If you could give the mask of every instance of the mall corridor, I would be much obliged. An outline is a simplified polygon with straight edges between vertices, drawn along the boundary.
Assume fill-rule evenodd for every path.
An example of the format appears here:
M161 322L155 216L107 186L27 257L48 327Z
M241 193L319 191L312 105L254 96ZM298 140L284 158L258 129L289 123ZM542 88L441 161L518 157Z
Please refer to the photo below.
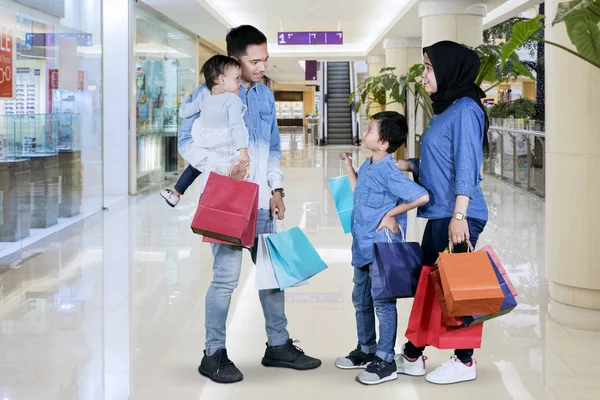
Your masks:
M0 0L0 400L600 400L600 136L598 118L600 95L600 0ZM491 245L518 293L516 299L495 260L490 263L484 251L442 256L439 271L443 292L431 285L438 271L428 268L449 243L463 243L478 236L476 251ZM238 245L269 243L257 268L246 250L202 242L208 236ZM286 205L284 223L273 231L267 208L282 211ZM231 211L235 207L257 213L255 224ZM405 221L408 245L392 234ZM429 344L422 359L418 345ZM394 254L381 257L381 247Z
M234 385L217 385L200 376L197 371L204 347L204 294L212 277L209 247L189 227L198 198L192 189L175 209L169 208L155 191L126 200L40 242L23 254L26 261L0 275L2 336L0 343L0 397L7 399L113 400L196 399L209 400L342 399L419 400L423 399L552 400L597 399L600 392L600 334L567 329L552 321L548 316L549 286L544 268L543 241L544 202L489 178L484 181L483 188L490 207L490 220L479 245L493 244L519 292L517 309L507 316L485 323L483 347L475 353L479 377L472 383L444 387L427 384L423 378L399 377L398 381L375 387L366 387L354 382L355 372L336 369L333 361L356 346L354 311L351 300L352 274L349 234L344 236L328 189L327 179L338 175L338 153L343 150L353 151L360 160L365 156L355 147L307 147L301 134L282 134L283 163L286 179L288 213L285 225L302 227L330 268L304 286L285 292L290 334L307 353L322 358L322 368L307 372L266 369L260 365L265 339L262 313L254 285L254 269L247 255L244 260L242 276L229 314L228 353L245 375L244 381ZM399 300L399 334L396 350L400 349L412 300ZM429 370L444 361L452 353L431 348L427 351ZM411 238L419 237L424 223L409 221Z

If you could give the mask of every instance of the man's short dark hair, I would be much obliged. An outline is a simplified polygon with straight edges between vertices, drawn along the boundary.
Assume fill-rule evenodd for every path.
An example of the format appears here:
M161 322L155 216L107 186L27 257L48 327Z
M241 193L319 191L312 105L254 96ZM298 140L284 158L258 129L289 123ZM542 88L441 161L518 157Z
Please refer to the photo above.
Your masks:
M239 58L245 55L249 46L254 45L261 45L267 43L267 38L263 33L253 26L249 25L243 25L233 28L228 32L226 38L228 56Z
M406 143L408 128L407 122L405 116L395 111L383 111L376 114L371 118L374 120L379 121L379 132L380 140L388 143L387 153L393 153Z
M226 56L220 55L216 55L207 60L201 69L201 73L203 73L208 89L211 90L218 82L218 77L225 74L228 68L234 67L241 68L239 62L232 58Z

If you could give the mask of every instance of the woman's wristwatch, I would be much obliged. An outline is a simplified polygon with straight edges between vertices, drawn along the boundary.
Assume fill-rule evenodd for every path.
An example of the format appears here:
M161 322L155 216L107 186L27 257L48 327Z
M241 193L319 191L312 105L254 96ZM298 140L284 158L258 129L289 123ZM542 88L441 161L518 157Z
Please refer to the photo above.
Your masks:
M467 216L463 213L459 212L455 212L454 214L454 218L457 220L461 221L466 220Z

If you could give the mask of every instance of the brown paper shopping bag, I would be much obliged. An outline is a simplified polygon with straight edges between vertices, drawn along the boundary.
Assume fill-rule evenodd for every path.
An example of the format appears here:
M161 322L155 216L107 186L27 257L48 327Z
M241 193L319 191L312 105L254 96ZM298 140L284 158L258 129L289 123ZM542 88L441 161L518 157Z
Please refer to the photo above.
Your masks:
M470 252L466 253L441 253L438 263L443 290L450 317L468 316L484 314L496 314L500 311L504 298L500 285L486 252Z

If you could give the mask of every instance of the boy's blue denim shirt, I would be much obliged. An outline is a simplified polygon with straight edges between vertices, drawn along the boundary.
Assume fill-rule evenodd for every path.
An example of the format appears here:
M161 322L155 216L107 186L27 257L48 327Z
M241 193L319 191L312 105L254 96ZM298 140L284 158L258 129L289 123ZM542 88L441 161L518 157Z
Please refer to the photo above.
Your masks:
M399 170L390 153L382 159L373 163L371 159L366 160L359 170L356 187L354 193L354 206L352 214L352 234L353 238L352 251L352 266L361 267L372 263L374 242L388 242L385 231L375 232L384 216L391 210L402 203L410 203L426 195L427 191L407 177ZM406 214L401 214L395 218L406 232L407 218ZM401 235L396 236L389 234L393 242L402 242Z
M482 181L481 170L484 155L483 148L484 114L480 107L471 98L461 98L441 114L434 116L421 138L420 143L420 159L410 159L413 164L415 179L429 192L430 202L419 208L418 216L427 219L438 219L452 217L454 212L456 195L464 195L471 197L466 216L486 221L488 220L488 209L479 183Z
M269 209L269 202L271 198L271 190L282 188L283 173L280 167L281 152L280 143L280 136L277 123L274 96L272 91L264 85L259 83L253 83L248 89L241 84L238 94L243 103L247 108L244 119L249 135L249 141L248 150L250 158L250 181L259 185L259 209ZM199 113L182 121L178 136L178 148L180 155L196 169L201 170L207 158L211 156L194 145L191 133L192 126L199 115ZM201 84L192 95L192 101L199 96L207 96L211 94L205 84Z

